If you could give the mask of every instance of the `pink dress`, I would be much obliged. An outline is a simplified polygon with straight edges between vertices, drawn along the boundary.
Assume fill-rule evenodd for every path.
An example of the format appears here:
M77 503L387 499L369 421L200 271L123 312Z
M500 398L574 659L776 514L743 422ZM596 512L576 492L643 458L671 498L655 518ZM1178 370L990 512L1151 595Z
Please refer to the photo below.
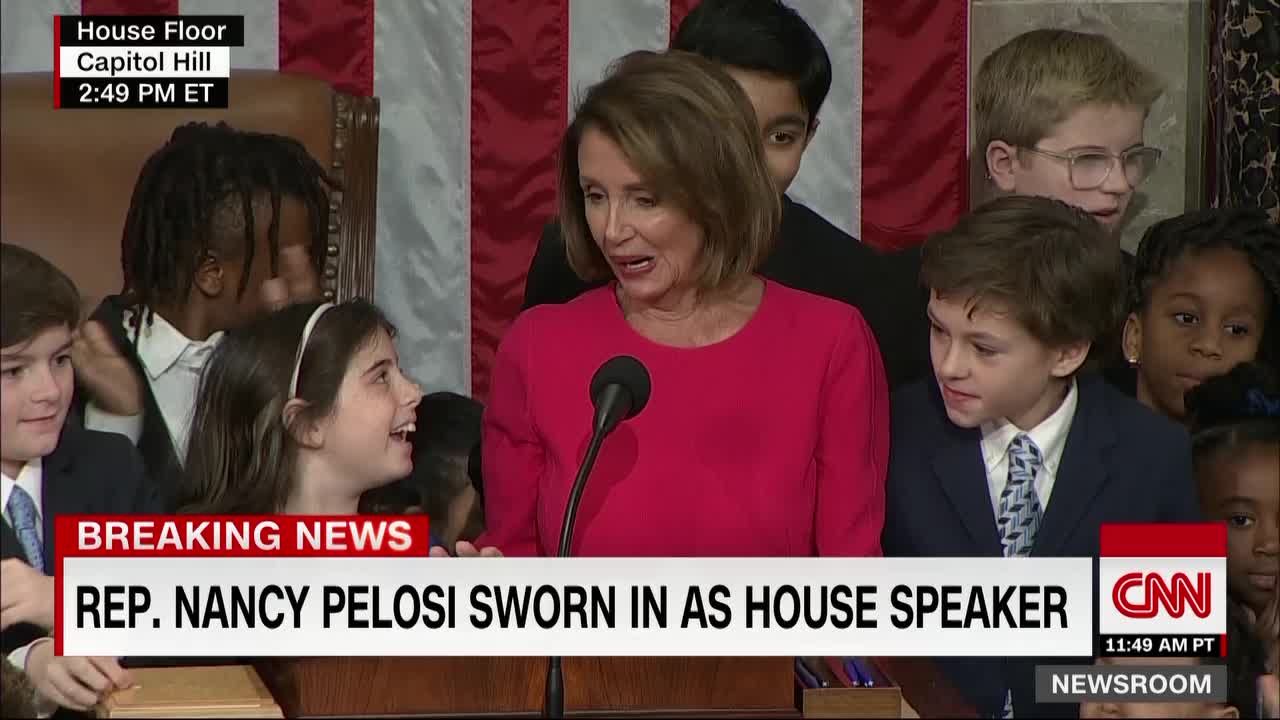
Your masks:
M632 354L649 369L653 390L647 408L606 437L581 500L571 553L582 556L879 556L889 442L888 390L876 342L859 312L850 306L767 281L762 302L745 326L727 340L697 349L660 345L639 335L623 317L611 286L591 291L566 304L538 306L522 313L503 339L494 364L482 438L487 531L479 541L512 556L555 555L567 496L589 440L593 410L587 387L598 366L617 354Z

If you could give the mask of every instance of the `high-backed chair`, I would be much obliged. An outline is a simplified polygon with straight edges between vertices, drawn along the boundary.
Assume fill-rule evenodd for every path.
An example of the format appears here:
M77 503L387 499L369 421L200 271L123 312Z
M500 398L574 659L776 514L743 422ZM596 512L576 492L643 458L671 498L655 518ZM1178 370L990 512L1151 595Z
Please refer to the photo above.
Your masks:
M0 83L0 240L31 248L71 275L90 310L105 296L122 290L121 234L135 181L146 158L166 142L176 126L192 121L225 122L236 128L287 135L298 139L343 187L330 198L327 250L321 277L326 298L340 300L373 294L379 107L378 98L350 96L310 77L266 71L233 72L228 110L53 109L53 75L46 73L3 74Z

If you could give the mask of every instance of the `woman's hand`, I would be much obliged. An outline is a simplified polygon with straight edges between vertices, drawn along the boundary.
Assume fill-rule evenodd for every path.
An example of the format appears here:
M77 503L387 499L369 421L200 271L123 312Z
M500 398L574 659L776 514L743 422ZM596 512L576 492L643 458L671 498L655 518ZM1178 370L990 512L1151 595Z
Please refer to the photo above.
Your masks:
M1272 719L1280 718L1280 676L1273 672L1259 676L1257 683L1260 717Z
M463 557L503 557L502 553L497 548L492 546L481 549L477 549L472 543L465 541L458 541L455 546L455 551L452 556ZM451 555L446 547L437 545L431 548L429 552L431 557L450 557Z

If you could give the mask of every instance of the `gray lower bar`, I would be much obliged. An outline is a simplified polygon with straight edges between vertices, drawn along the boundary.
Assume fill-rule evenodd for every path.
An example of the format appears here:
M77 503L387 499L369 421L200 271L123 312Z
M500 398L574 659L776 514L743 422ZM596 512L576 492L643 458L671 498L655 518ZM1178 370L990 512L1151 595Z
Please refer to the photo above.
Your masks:
M1225 702L1227 698L1227 667L1220 664L1203 664L1190 666L1153 665L1109 666L1035 666L1036 702L1041 703L1076 703L1086 701L1138 702L1185 701Z

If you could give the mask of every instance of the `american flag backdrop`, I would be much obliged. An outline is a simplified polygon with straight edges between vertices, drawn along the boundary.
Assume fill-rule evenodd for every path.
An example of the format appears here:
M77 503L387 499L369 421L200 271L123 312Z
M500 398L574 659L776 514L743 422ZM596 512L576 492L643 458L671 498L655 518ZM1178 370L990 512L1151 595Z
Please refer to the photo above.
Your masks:
M378 190L376 298L400 328L400 358L428 390L455 390L485 397L489 366L498 342L520 307L524 277L542 227L555 213L555 148L578 90L597 80L610 61L629 50L664 48L674 28L697 0L0 0L0 68L5 72L52 71L52 23L55 14L245 14L246 46L232 49L232 68L260 68L316 75L349 92L377 95L382 103ZM863 241L882 248L906 247L953 221L966 205L968 0L787 0L817 29L831 53L835 81L791 195Z

